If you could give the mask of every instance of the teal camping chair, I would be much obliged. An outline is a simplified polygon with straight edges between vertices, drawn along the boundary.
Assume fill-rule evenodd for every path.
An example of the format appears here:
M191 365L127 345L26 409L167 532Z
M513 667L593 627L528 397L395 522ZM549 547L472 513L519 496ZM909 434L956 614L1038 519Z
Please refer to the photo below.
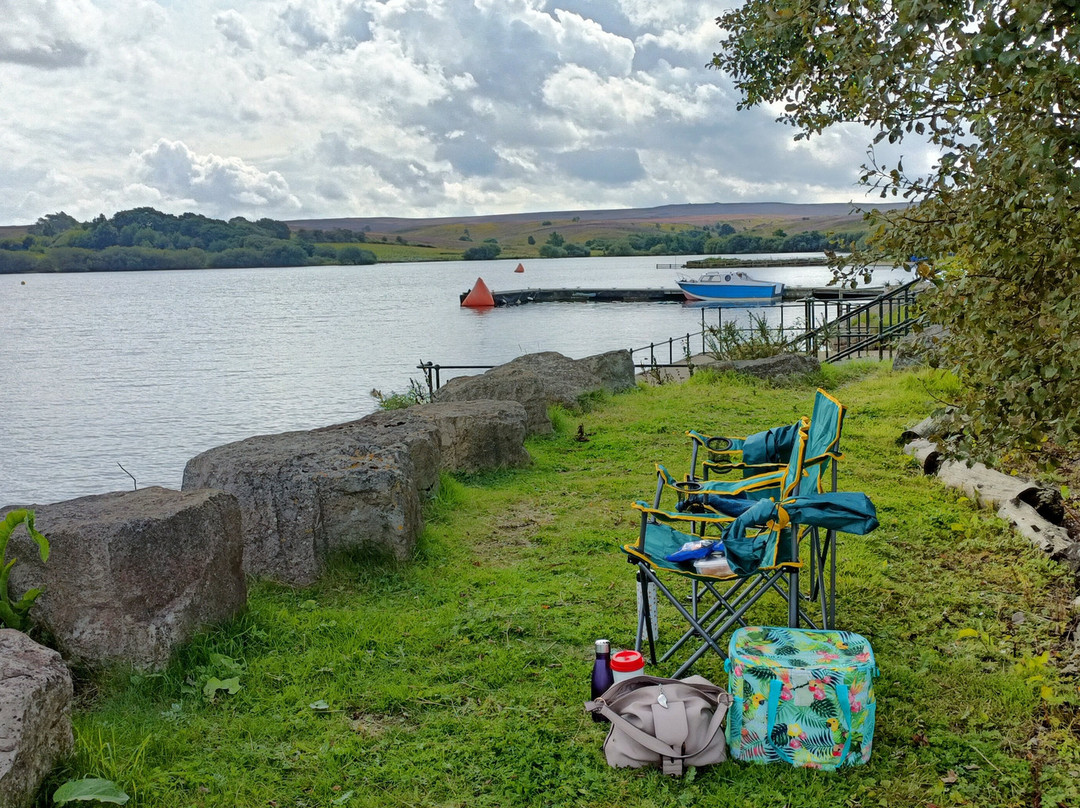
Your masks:
M690 433L694 448L690 478L679 482L662 466L657 466L657 487L652 506L639 502L632 506L642 513L638 542L622 548L637 569L641 587L635 648L641 650L646 639L655 664L656 627L650 609L650 590L664 594L691 626L660 658L665 662L694 636L702 643L675 674L681 675L710 648L723 655L717 640L735 625L746 625L744 614L770 590L786 600L789 626L835 627L836 531L844 527L814 511L784 509L781 517L760 519L762 508L836 491L840 439L845 409L836 399L818 389L810 419L745 438L716 439L697 432ZM684 562L666 560L688 541L727 534L729 569L712 569L706 575ZM690 580L689 610L661 579L672 577ZM800 577L799 541L808 536L808 575ZM749 542L761 550L740 564L739 544ZM742 479L709 479L709 474L724 474L741 469ZM801 601L810 601L820 608L820 617L811 618ZM660 507L671 491L675 496L674 512ZM754 522L737 522L737 517L755 507ZM702 476L695 474L701 449ZM839 503L829 501L829 509L844 510ZM827 494L840 499L864 495ZM800 594L801 582L807 583L808 594ZM711 597L713 602L705 611L700 608Z
M700 480L706 508L721 501L707 495L714 494L726 497L743 493L751 499L776 498L782 494L775 481L788 461L798 425L798 423L767 430L744 438L711 436L695 431L688 432L692 443L690 480ZM837 490L838 464L842 457L839 446L846 409L840 402L823 390L818 389L813 404L803 466L804 474L795 493L803 496ZM808 525L804 529L809 535L808 597L820 605L822 628L835 627L836 563L836 531ZM743 479L716 480L741 470Z
M631 506L641 513L638 542L621 546L629 562L636 566L640 592L635 649L642 650L647 640L651 662L656 665L657 627L652 619L650 599L653 591L663 595L690 626L660 657L661 664L674 656L690 640L696 638L700 645L672 676L682 676L709 648L724 656L718 639L734 627L746 625L745 613L770 591L787 601L789 626L798 626L800 619L811 620L799 609L799 559L797 526L775 519L764 525L745 525L745 539L761 546L758 561L742 571L708 567L708 558L689 563L668 559L687 544L705 539L718 540L738 521L734 515L723 513L706 503L714 496L717 500L740 501L747 508L765 500L754 500L738 494L719 495L716 483L676 482L660 466L656 494L651 505L640 500ZM805 418L800 424L789 461L777 486L781 500L796 494L802 477L810 423ZM683 598L664 582L668 578L690 582L689 610L683 603ZM676 493L675 511L661 508L662 500L671 489Z

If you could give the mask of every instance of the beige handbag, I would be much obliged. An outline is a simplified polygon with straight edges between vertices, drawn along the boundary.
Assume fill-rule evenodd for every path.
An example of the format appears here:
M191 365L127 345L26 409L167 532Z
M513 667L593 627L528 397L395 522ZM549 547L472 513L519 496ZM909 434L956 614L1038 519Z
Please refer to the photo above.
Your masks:
M603 746L609 766L637 768L659 765L667 775L681 776L685 766L702 766L722 762L727 759L723 720L732 699L727 692L700 676L693 676L683 680L669 679L643 675L624 680L613 685L598 698L585 704L586 711L604 716L612 724Z

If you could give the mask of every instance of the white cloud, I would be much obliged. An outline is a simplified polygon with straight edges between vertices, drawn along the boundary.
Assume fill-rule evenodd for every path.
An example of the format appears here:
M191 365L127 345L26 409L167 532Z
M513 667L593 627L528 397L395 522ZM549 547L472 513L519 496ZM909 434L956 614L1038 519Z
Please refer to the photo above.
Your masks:
M559 25L555 32L559 55L564 62L578 64L615 75L627 75L630 71L634 54L634 45L630 40L604 31L598 23L588 20L577 14L556 9L554 13Z
M231 210L244 211L299 209L300 203L291 192L283 176L276 171L264 172L236 157L220 157L214 154L198 155L181 142L161 139L150 148L136 155L136 174L145 186L160 193L162 198L190 200L201 206L223 214Z
M687 201L830 199L849 194L866 148L858 133L841 133L794 147L791 129L776 124L767 110L735 111L737 95L726 76L705 68L722 34L713 21L724 6L705 9L692 0L257 0L0 0L0 108L6 110L0 143L5 165L0 223L26 222L62 209L82 218L148 203L173 212L306 218L357 215L443 215L557 208L613 207ZM927 163L911 148L904 164Z
M101 22L101 16L89 0L1 0L0 12L0 61L47 69L75 68L84 65L90 58L94 50L94 35Z
M255 47L256 39L255 31L245 18L234 9L229 9L214 15L213 20L215 26L226 39L243 50L251 50Z
M543 89L543 99L549 107L566 115L585 128L607 130L614 126L639 124L656 113L655 103L659 98L652 88L639 81L602 77L575 64L560 69L545 82Z

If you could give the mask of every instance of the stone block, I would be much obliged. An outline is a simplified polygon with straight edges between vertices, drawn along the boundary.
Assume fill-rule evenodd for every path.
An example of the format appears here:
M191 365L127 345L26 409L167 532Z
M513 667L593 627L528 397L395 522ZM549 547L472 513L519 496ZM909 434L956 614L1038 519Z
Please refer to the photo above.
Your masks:
M516 401L479 400L479 401L433 403L419 406L417 412L434 423L438 431L443 468L450 471L470 473L529 465L531 459L524 446L527 428L527 418L524 406Z
M401 561L409 557L423 526L421 501L437 491L440 460L439 437L435 425L409 408L376 413L359 420L312 430L253 437L209 450L190 460L184 470L183 490L215 486L235 496L241 505L243 538L243 563L246 573L292 585L307 585L318 579L331 555L350 548L365 547L388 553Z
M71 716L73 689L69 671L58 653L36 643L23 633L10 629L0 629L0 808L30 808L42 782L57 764L74 750Z
M91 496L47 505L33 505L37 529L50 540L51 550L47 564L42 562L24 527L16 528L7 553L19 559L11 572L11 588L17 595L35 586L45 589L30 611L31 621L51 633L65 658L93 665L120 663L142 669L163 667L174 648L204 626L233 617L245 607L247 591L241 565L242 551L239 507L235 498L220 491L200 490L181 493L155 486L133 491Z

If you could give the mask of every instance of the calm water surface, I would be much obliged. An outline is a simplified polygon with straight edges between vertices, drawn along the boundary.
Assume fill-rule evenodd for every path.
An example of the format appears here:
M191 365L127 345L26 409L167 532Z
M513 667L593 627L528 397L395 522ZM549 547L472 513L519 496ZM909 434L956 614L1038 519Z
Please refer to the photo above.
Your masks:
M370 390L406 391L422 360L445 364L499 364L524 353L551 349L576 358L618 348L637 348L701 329L702 309L670 303L610 304L533 304L482 311L461 309L457 297L481 276L494 291L528 288L674 288L675 270L657 268L658 263L682 264L687 257L540 259L527 263L525 274L513 273L518 261L393 264L368 267L324 267L0 276L4 316L0 339L0 504L43 503L133 487L129 471L141 486L179 487L185 461L204 450L252 435L312 428L357 418L377 408ZM830 275L825 267L754 269L753 276L798 286L825 285Z

